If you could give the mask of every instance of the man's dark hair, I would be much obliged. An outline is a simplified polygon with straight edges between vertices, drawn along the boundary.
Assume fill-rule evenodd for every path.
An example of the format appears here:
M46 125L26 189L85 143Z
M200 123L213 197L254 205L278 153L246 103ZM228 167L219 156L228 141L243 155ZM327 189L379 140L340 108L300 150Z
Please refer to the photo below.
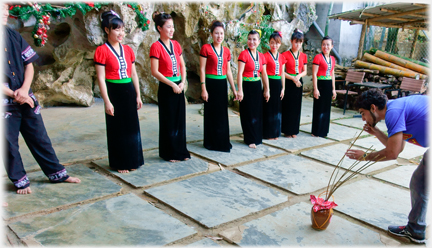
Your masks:
M360 109L361 108L366 110L370 110L371 109L371 105L374 104L380 110L384 109L388 100L387 96L380 90L378 89L370 89L370 90L363 92L359 97L355 105L356 109Z

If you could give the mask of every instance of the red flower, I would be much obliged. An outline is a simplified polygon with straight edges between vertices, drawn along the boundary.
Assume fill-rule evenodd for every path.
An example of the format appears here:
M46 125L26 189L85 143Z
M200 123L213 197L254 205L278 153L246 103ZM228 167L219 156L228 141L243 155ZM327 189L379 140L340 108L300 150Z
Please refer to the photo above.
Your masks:
M93 7L94 7L94 3L90 2L83 2L86 3L88 6Z
M129 4L126 5L131 8L133 7Z
M13 6L11 6L10 5L9 10L11 10L15 7Z
M150 24L150 20L147 20L147 24Z

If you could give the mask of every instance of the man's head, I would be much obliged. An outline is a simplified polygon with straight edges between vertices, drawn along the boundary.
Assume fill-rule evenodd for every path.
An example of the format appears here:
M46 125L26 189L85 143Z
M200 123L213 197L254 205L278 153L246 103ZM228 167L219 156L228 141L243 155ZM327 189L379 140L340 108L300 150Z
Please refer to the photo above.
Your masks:
M385 111L383 111L386 107L388 99L386 95L380 90L376 89L370 89L370 90L363 92L359 97L357 101L355 106L359 111L362 116L362 120L364 121L373 127L381 120L385 117Z
M7 23L9 15L9 4L7 3L3 3L2 18L2 23L3 25L7 25Z

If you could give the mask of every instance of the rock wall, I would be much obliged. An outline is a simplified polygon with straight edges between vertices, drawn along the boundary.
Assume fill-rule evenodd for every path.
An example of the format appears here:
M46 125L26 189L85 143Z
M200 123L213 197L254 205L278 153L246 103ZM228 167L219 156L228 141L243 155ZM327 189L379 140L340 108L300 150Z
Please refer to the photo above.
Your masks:
M200 102L199 63L199 52L202 45L212 41L208 27L213 20L217 19L227 24L225 34L225 44L232 52L231 68L235 79L237 74L237 57L244 48L236 42L241 24L254 24L264 15L271 15L271 26L276 30L282 31L283 35L281 52L290 48L290 37L295 27L307 31L316 18L314 3L257 3L253 11L249 11L250 3L233 2L217 3L155 3L141 2L147 18L151 20L150 29L144 32L137 25L135 19L136 15L134 11L125 5L114 3L97 10L89 11L84 17L79 10L76 15L72 17L52 19L48 36L48 44L43 47L37 47L33 46L41 58L35 63L35 77L32 87L41 104L45 106L64 105L90 106L94 101L94 97L100 96L93 61L93 57L96 47L104 43L104 35L100 26L100 14L108 9L112 9L118 13L125 23L126 36L124 42L134 50L136 57L136 65L142 96L144 102L157 102L158 81L151 75L149 53L150 45L159 38L158 34L151 19L151 15L155 10L169 13L173 16L175 28L174 39L181 44L188 74L188 82L186 96L189 102ZM31 34L33 27L31 22L24 23L10 19L8 24L20 32L30 45L34 43Z

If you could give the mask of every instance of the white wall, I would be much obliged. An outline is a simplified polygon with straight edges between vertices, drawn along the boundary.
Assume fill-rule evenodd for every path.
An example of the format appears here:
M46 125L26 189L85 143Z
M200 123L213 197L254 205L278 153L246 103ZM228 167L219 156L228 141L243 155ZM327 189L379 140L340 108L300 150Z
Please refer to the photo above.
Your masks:
M352 58L357 57L358 50L360 37L361 35L362 25L357 24L351 26L349 21L341 21L340 32L340 36L339 43L341 44L338 51L343 61L348 60L348 66L352 59ZM342 12L363 8L364 4L363 2L353 2L347 1L343 3Z

